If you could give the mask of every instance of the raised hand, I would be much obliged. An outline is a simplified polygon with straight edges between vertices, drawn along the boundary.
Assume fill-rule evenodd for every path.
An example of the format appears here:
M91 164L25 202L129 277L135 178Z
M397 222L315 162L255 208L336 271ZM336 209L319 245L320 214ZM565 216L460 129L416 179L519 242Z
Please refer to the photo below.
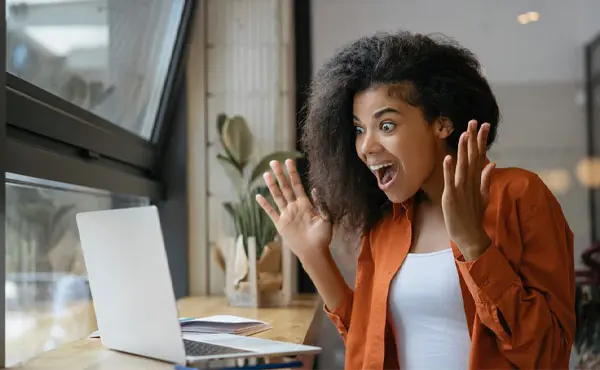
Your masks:
M284 245L290 248L302 263L310 253L327 251L332 238L332 226L327 214L317 211L305 191L293 160L287 160L285 164L289 177L289 181L284 172L283 166L277 161L270 162L276 180L270 172L264 174L264 178L277 207L277 211L262 195L257 195L256 200L274 223L283 240Z
M442 206L446 228L452 241L458 246L466 260L474 260L485 251L491 242L483 227L483 215L489 200L489 194L491 173L496 164L490 163L486 164L487 137L491 126L485 122L477 133L477 121L471 120L468 125L468 129L461 135L458 146L456 164L450 154L444 158L444 191L442 197Z

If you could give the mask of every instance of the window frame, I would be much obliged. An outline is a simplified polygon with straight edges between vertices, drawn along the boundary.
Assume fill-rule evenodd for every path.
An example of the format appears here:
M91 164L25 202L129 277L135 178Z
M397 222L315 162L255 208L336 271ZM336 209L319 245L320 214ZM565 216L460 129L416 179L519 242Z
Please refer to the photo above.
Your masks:
M312 62L313 64L312 48L311 23L312 19L311 6L311 1L298 0L294 0L294 57L296 93L296 138L301 138L302 134L303 125L305 121L307 112L305 108L308 102L310 85L313 73ZM297 261L297 290L301 293L316 293L316 287L308 275L302 267L300 261ZM308 183L308 169L309 165L306 158L302 158L297 160L298 171L304 182ZM300 140L296 140L296 150L301 152L304 150Z
M586 102L587 130L587 153L589 158L599 157L600 153L596 148L600 148L600 143L594 143L596 132L600 128L594 125L600 121L600 117L595 117L594 104L594 90L600 86L600 73L593 75L594 62L599 62L593 60L594 51L600 48L600 33L595 38L588 43L585 48L585 68ZM593 244L600 242L600 232L597 228L598 222L598 217L600 217L600 204L597 204L596 200L600 195L600 190L589 187L588 191L589 197L590 235L592 245Z
M4 252L0 254L0 272L3 277L4 283L2 283L0 289L5 298L6 266L6 229L5 225L6 215L6 204L5 179L6 170L5 165L6 153L0 153L0 174L4 180L0 184L0 224L3 225L0 229L0 248ZM2 80L2 87L0 90L0 148L6 148L6 118L5 79L4 73L1 78ZM6 70L6 27L2 27L0 38L0 43L2 43L0 61L2 68ZM5 366L5 361L6 355L5 351L6 335L3 333L0 345L0 365ZM4 319L0 322L0 332L5 333L6 319L5 321L6 300L4 299L0 305L0 313ZM2 10L1 10L3 19L5 19L5 0L1 0Z
M177 137L171 137L187 122L182 118L181 94L185 87L183 75L186 69L186 58L195 8L199 0L184 0L183 7L155 119L151 137L147 140L49 92L13 75L6 71L6 27L3 28L3 49L2 61L5 73L2 77L2 92L0 110L2 121L0 128L0 171L4 178L0 190L0 222L5 223L6 205L6 172L129 195L149 197L152 204L157 205L161 213L181 215L179 223L163 223L163 233L170 236L188 232L187 188L176 186L176 179L167 178L174 171L185 178L186 161L181 152L170 154L181 145L181 134ZM180 273L173 276L173 284L178 296L188 295L187 260L188 238L171 238L165 242L171 270L178 269ZM6 337L2 336L0 344L0 365L4 365L6 358L5 347ZM0 272L6 280L5 252L0 260ZM0 244L6 252L5 227L0 232ZM5 20L6 0L1 0L2 10ZM4 302L0 313L5 317L6 307ZM4 331L6 322L4 318L0 327Z
M5 71L6 75L6 95L7 105L12 108L7 111L7 120L9 125L13 126L40 136L94 152L101 156L107 157L144 168L151 166L154 160L153 148L151 143L136 135L90 112Z

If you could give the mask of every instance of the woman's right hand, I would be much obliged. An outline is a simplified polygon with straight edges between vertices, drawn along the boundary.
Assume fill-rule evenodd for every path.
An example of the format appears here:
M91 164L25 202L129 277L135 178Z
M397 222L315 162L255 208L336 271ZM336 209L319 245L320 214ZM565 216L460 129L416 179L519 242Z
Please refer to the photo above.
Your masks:
M298 257L301 263L308 257L328 250L332 237L332 225L327 214L317 210L307 195L295 165L293 161L288 159L285 163L289 177L289 181L284 172L283 166L277 161L272 161L270 165L276 178L270 173L265 173L264 178L278 209L277 211L262 195L257 195L256 200L274 223L278 232L281 236L284 244ZM315 195L313 191L313 199Z

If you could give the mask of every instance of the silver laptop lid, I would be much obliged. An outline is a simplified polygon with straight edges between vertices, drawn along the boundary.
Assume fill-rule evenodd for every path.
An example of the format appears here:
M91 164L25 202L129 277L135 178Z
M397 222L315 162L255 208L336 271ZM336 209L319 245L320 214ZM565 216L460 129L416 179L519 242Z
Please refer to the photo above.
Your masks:
M181 335L175 298L157 209L153 206L135 208L81 213L77 215L77 223L100 333L104 345L109 348L176 363L184 364L186 357Z

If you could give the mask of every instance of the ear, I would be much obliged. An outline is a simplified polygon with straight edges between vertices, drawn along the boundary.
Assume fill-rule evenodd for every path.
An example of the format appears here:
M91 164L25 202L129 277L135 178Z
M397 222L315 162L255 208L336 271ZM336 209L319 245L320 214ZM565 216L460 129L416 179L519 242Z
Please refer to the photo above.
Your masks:
M434 127L434 131L437 137L441 139L445 139L449 137L452 133L454 129L452 122L449 118L445 117L440 117L435 120Z

